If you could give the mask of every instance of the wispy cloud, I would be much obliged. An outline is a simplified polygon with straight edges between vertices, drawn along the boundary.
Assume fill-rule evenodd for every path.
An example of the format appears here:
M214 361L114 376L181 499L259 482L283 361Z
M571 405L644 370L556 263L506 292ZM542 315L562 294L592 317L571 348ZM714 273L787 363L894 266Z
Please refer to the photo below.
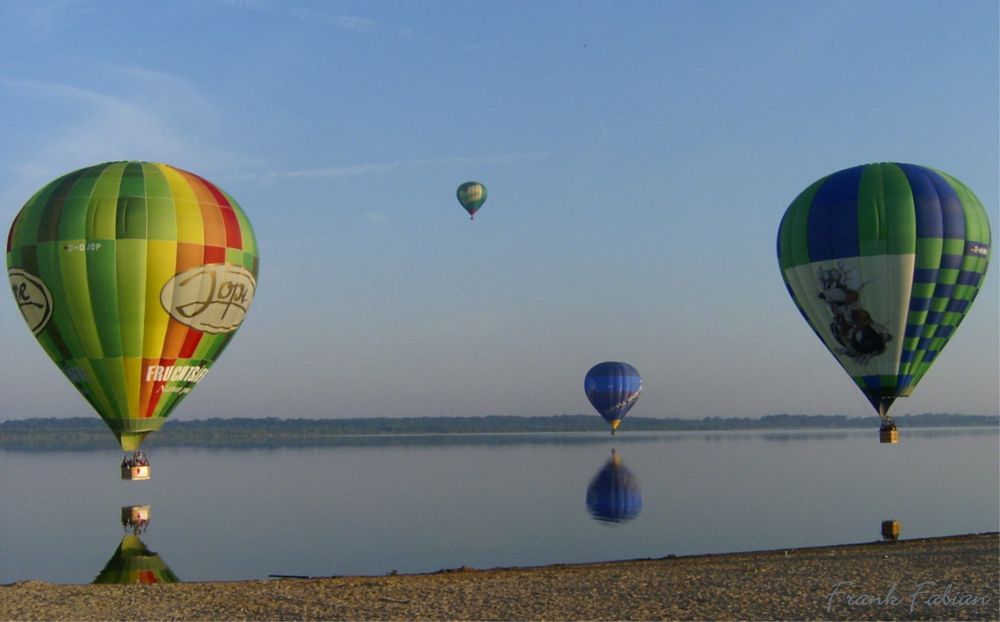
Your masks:
M237 181L255 181L268 182L285 179L323 179L338 178L343 179L361 176L390 173L405 168L462 164L478 164L510 162L534 159L540 159L550 156L548 152L495 155L417 159L406 161L397 161L381 163L371 163L295 170L250 172L230 174L225 178Z
M258 181L267 182L284 179L304 179L311 178L315 179L330 178L348 178L371 174L390 172L396 170L401 166L401 162L389 162L342 166L334 166L312 169L240 173L228 175L226 179L241 181Z
M365 34L372 34L380 29L379 24L373 20L363 17L340 14L327 10L327 6L322 4L306 6L291 2L279 2L259 0L221 0L222 3L232 8L255 13L286 17L315 24L328 25L340 29Z
M208 163L213 167L247 167L251 162L229 151L217 140L219 109L187 81L167 73L129 66L104 66L98 74L102 83L75 84L36 80L0 79L0 97L21 99L36 117L28 121L34 129L30 136L31 150L9 166L23 177L33 177L42 170L47 177L82 166L115 159L134 159L163 161L180 166L203 170ZM165 91L173 94L169 99L161 96Z

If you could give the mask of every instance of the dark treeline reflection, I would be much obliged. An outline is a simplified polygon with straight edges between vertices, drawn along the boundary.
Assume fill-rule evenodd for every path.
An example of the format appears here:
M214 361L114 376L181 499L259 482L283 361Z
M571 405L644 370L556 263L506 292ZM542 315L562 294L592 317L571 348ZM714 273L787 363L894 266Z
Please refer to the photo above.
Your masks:
M513 443L579 443L594 442L607 431L605 421L593 415L560 415L556 416L516 416L323 419L243 418L168 421L160 431L147 439L144 446L250 447L363 446L367 445ZM758 418L731 418L711 417L691 419L628 417L619 429L625 437L657 432L716 433L769 431L778 435L772 440L783 440L785 434L796 435L809 431L821 436L832 429L847 434L854 430L875 430L879 423L878 417L849 417L837 415L770 415ZM101 449L109 446L108 431L99 417L79 417L67 419L43 418L0 421L0 448L26 451L41 450ZM941 414L901 415L895 419L904 435L916 427L930 432L933 428L982 426L997 429L1000 417ZM594 433L594 438L587 436L566 436L565 433ZM490 440L472 438L487 435Z

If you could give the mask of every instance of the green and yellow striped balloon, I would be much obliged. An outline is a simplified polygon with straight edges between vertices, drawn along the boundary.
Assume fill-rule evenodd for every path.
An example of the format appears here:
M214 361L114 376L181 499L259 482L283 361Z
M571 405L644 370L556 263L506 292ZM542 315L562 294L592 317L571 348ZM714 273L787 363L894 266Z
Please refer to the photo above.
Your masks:
M147 434L160 428L168 415L205 375L241 324L255 295L259 258L254 232L240 205L214 184L192 173L163 164L133 161L105 163L71 172L42 187L21 209L10 228L7 246L8 273L14 297L28 325L46 352L109 426L125 450L136 450Z
M482 183L474 181L469 181L460 185L456 191L457 198L462 207L470 214L470 219L474 219L476 213L486 201L487 195L486 187Z
M887 419L887 410L896 398L908 396L928 370L968 312L980 288L989 262L991 235L986 210L968 187L942 171L912 164L876 163L845 169L814 182L790 204L781 222L777 242L777 257L786 287L805 319L880 414Z

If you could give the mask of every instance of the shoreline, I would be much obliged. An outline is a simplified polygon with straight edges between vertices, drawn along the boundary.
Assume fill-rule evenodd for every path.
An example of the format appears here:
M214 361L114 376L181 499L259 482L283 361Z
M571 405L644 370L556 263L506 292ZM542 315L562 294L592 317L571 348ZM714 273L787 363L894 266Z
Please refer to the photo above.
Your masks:
M9 620L174 620L453 620L539 620L558 619L597 620L696 619L943 619L1000 620L1000 532L943 537L775 550L513 568L447 569L425 574L295 578L144 585L61 585L32 580L0 586L0 619Z

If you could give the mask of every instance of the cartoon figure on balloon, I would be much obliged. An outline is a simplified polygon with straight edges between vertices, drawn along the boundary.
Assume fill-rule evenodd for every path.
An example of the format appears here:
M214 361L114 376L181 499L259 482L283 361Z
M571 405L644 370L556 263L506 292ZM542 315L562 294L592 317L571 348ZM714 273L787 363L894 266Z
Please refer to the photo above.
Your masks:
M817 270L818 297L827 303L833 316L830 326L831 334L840 346L837 353L851 358L856 362L863 365L871 358L883 353L892 337L886 327L874 320L871 315L862 305L861 294L864 285L857 276L857 273L842 262L837 262L836 266L827 268L821 267Z

